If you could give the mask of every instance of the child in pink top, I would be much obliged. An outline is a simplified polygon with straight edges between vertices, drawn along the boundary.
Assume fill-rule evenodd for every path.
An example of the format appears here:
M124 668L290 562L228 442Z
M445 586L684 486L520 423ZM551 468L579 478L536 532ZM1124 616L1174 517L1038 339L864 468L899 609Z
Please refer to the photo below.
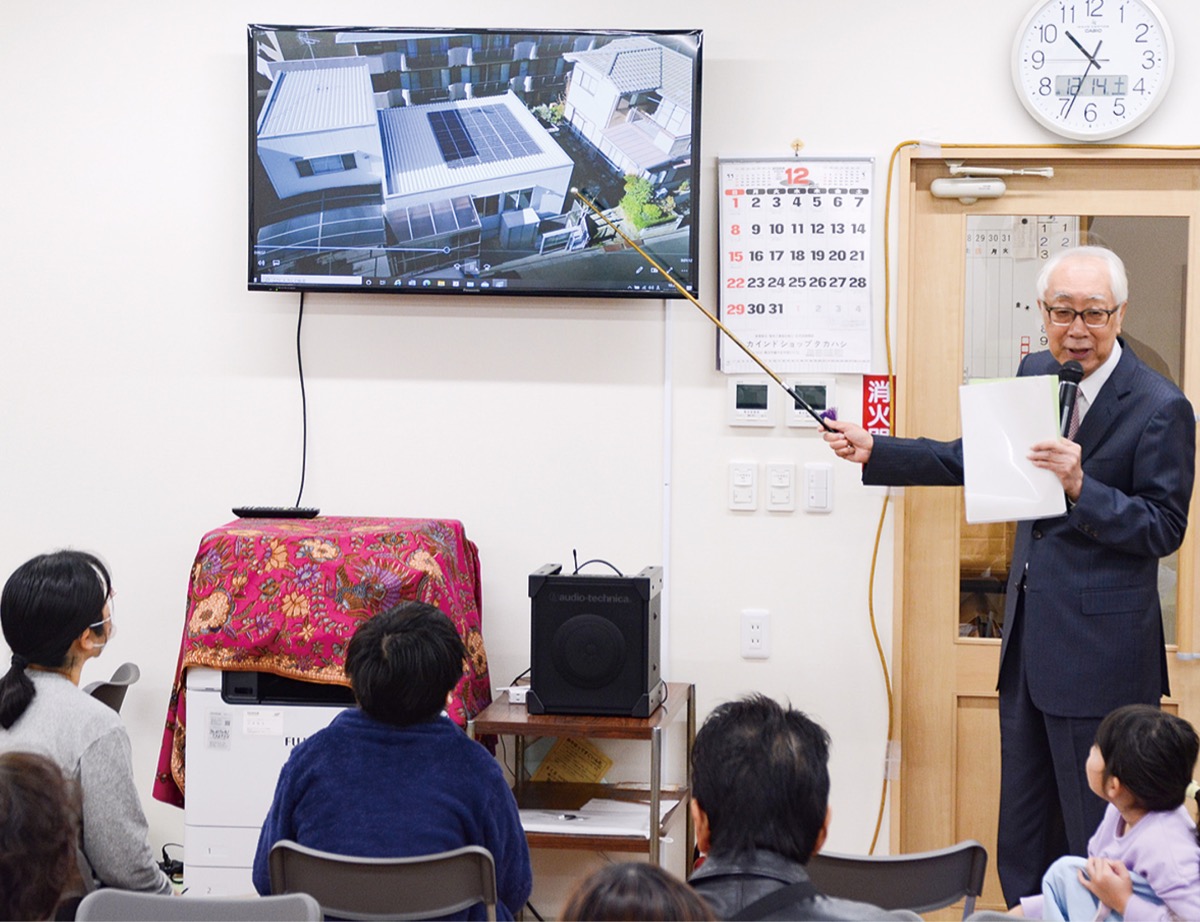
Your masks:
M1194 729L1186 721L1148 705L1130 705L1111 712L1101 723L1086 766L1090 788L1110 803L1096 832L1089 842L1087 859L1069 855L1056 861L1044 875L1042 895L1023 898L1017 914L1048 920L1061 919L1200 920L1200 836L1183 802L1188 795L1200 742Z

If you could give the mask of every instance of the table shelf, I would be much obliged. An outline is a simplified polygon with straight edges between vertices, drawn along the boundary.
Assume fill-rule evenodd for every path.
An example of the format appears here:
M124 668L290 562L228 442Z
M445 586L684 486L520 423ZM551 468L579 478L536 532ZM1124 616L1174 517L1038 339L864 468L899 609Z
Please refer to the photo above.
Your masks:
M581 809L589 800L601 798L629 802L646 802L648 811L652 792L650 787L638 788L596 783L556 782L526 782L522 787L517 806L527 809L558 810L568 811ZM648 852L648 839L640 836L587 835L575 833L553 833L532 831L526 833L530 848L558 848L632 852ZM688 816L690 793L687 785L665 785L660 788L660 795L663 799L679 801L662 818L659 828L659 837L667 837L679 818Z
M682 815L686 823L685 860L690 861L694 839L690 808L691 752L695 734L695 692L692 684L669 683L664 703L646 718L611 716L529 714L524 704L511 704L506 693L481 712L467 725L470 735L512 735L516 742L516 773L514 793L520 808L573 810L596 798L630 801L646 800L651 817L659 814L662 799L676 799L680 802L663 816L656 835L645 837L527 831L526 835L530 848L578 849L644 853L655 863L660 863L660 844ZM524 757L526 739L539 737L637 740L650 742L650 778L645 788L598 783L556 782L531 782L526 776ZM681 719L686 719L686 777L681 784L664 785L662 778L662 738L664 730Z

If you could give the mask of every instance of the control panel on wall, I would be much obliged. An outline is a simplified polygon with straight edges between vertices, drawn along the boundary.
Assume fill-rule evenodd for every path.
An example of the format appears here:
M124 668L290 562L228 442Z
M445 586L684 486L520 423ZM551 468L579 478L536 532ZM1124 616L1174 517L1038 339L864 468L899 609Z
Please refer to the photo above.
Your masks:
M814 410L818 415L836 405L836 394L834 378L828 377L816 377L807 376L793 378L787 381L788 387ZM783 401L787 407L785 414L788 427L818 429L817 420L800 406L802 405L783 394Z
M776 394L778 387L765 376L759 377L734 376L728 379L728 414L729 424L733 426L772 427L776 425L776 404L781 395L786 401L786 395L781 392Z

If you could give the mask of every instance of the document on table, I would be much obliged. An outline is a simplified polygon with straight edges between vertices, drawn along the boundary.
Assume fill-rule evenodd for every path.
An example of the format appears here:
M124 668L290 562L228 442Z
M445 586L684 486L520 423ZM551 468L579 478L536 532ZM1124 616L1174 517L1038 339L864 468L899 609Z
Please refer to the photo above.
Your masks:
M965 510L967 521L971 524L1044 518L1065 514L1065 497L1060 480L1053 472L1035 467L1027 456L1033 443L1059 438L1058 403L1058 378L1054 376L1028 376L976 383L960 386Z
M577 810L522 809L518 812L525 832L558 833L576 835L628 836L650 837L649 802L622 801L599 798L590 800ZM680 801L666 798L660 800L660 821Z

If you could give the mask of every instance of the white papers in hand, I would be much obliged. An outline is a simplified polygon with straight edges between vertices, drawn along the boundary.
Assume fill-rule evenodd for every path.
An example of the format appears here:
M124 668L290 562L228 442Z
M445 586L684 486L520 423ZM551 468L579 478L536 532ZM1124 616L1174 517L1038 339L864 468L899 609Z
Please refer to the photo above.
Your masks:
M968 523L1027 520L1062 515L1066 510L1065 498L1060 480L1054 473L1034 466L1027 456L1034 442L1058 439L1058 378L1054 376L1026 376L960 386L965 508Z

